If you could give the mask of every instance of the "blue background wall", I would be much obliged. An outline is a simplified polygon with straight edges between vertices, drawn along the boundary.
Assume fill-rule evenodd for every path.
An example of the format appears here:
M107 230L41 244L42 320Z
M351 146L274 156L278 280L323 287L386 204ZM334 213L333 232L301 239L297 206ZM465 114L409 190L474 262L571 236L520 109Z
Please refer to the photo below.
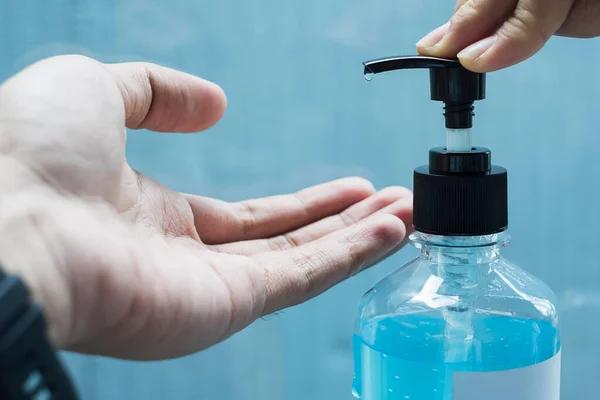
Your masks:
M398 184L411 186L412 168L426 162L428 148L444 143L441 106L428 100L428 76L423 70L382 76L367 84L362 76L361 60L412 52L419 37L443 22L454 7L450 0L300 0L0 0L0 76L2 80L40 58L63 53L82 53L106 62L146 60L185 70L221 84L229 96L229 109L223 121L211 131L195 136L168 136L145 132L130 133L128 153L132 166L177 189L232 200L285 192L346 175L363 175L379 187ZM597 399L593 386L600 367L600 262L594 257L600 230L599 125L598 98L600 94L600 40L555 39L535 58L519 66L489 75L488 100L477 105L475 143L492 148L495 162L510 169L511 230L514 242L507 255L552 285L559 297L563 314L563 400ZM173 361L142 364L66 354L85 399L237 399L349 399L352 374L351 340L354 312L361 294L380 278L416 254L409 247L381 265L337 287L318 299L257 323L231 339L200 354Z

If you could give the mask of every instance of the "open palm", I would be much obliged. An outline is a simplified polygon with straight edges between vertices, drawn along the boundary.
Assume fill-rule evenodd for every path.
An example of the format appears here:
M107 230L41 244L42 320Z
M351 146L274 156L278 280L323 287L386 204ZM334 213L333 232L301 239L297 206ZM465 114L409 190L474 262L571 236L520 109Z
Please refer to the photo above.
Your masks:
M218 86L187 74L154 65L138 63L106 65L81 56L61 56L38 62L0 86L0 258L7 269L23 275L38 300L43 304L50 321L50 335L59 348L133 359L150 359L174 357L201 350L233 334L265 314L303 302L392 253L403 243L410 221L412 197L408 190L394 186L376 193L370 183L360 178L348 178L306 189L294 194L234 203L174 192L131 168L125 160L126 127L164 132L194 132L206 129L218 121L226 108L225 96Z

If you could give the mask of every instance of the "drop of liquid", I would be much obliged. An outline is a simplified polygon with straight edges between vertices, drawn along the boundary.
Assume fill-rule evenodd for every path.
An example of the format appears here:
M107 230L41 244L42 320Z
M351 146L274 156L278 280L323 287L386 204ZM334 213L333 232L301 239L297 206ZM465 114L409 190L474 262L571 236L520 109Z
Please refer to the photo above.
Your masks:
M364 75L365 80L370 81L373 79L373 75L375 75L371 72L366 72Z

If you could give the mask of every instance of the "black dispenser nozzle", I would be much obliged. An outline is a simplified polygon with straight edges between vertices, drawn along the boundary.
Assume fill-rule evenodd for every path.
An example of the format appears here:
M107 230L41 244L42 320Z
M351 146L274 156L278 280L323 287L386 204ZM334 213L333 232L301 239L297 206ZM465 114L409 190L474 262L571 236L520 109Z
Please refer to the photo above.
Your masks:
M420 56L402 56L379 59L364 62L364 75L368 76L384 72L403 69L430 69L431 99L445 102L445 111L446 127L450 129L464 129L471 128L473 123L474 101L485 99L486 79L486 74L472 72L464 68L458 61L454 60Z

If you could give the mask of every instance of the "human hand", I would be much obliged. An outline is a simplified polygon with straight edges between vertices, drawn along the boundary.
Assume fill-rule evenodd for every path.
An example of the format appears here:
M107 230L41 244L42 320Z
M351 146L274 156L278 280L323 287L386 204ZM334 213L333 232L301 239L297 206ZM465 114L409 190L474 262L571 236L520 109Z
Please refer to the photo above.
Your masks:
M130 359L157 359L175 357L198 351L219 342L266 314L303 302L394 252L403 244L411 218L412 197L407 189L392 187L376 193L369 182L359 178L344 179L302 190L296 194L232 203L173 191L132 169L125 160L126 127L164 132L194 132L206 129L219 121L226 107L226 97L218 86L189 75L151 64L135 63L107 65L82 56L65 56L48 59L32 65L0 86L0 259L7 270L21 275L45 310L49 323L50 337L58 348Z
M422 55L446 58L458 57L464 67L475 72L490 72L514 65L534 55L554 35L582 38L590 38L600 35L600 0L458 0L454 14L448 22L430 33L417 43L418 52Z

